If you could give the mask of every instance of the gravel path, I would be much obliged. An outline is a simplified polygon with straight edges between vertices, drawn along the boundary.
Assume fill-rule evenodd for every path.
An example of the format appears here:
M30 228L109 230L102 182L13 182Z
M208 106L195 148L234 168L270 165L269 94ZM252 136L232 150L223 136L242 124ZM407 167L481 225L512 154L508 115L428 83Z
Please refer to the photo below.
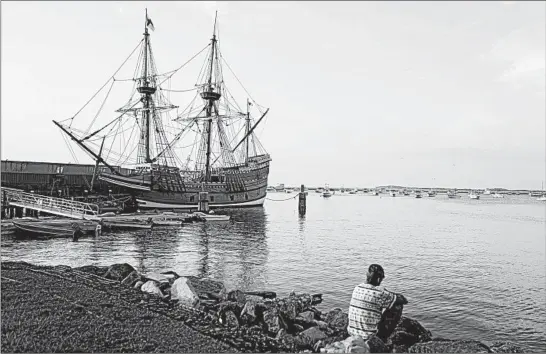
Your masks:
M40 267L21 262L1 262L1 352L237 352L235 348L199 333L183 323L192 315L185 316L183 312L175 311L176 317L168 314L164 309L170 305L162 304L137 290L122 286L118 283L65 267Z

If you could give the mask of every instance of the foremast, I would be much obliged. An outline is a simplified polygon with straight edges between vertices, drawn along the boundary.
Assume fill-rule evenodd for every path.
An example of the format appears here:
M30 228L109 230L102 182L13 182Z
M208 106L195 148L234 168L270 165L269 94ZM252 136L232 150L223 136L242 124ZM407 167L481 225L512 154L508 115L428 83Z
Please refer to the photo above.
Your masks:
M218 60L216 47L217 43L216 34L216 27L217 13L216 13L213 31L213 35L211 41L211 50L210 63L206 89L201 93L201 97L207 102L206 107L206 127L205 131L206 137L206 151L205 174L205 182L211 181L211 148L212 128L213 114L218 115L218 111L215 103L221 98L221 93L220 82L212 83L213 76L214 62Z
M140 85L137 90L141 95L141 100L143 104L142 117L142 125L138 155L138 163L153 163L150 154L150 110L152 101L152 95L156 93L157 88L151 85L149 75L149 46L150 48L148 27L150 26L151 21L148 17L146 8L144 32L144 46L142 76L139 83Z

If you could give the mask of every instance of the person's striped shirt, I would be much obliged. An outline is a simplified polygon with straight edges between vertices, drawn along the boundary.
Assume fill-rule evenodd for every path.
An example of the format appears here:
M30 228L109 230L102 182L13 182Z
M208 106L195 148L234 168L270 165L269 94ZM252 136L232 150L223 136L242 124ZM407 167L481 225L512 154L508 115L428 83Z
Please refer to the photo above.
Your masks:
M390 308L396 300L396 295L388 291L381 286L376 286L364 283L355 287L350 304L349 313L349 318L348 333L352 336L361 336L366 339L372 334L376 333L384 310Z

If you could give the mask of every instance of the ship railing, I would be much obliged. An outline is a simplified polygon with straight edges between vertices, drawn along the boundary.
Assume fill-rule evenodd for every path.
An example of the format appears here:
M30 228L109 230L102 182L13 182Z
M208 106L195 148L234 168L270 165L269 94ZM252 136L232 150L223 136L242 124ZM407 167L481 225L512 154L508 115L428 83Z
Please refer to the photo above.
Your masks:
M21 190L2 187L2 193L3 201L20 207L37 210L59 215L83 217L88 216L95 216L99 214L99 206L95 204L87 203L76 201L24 192Z

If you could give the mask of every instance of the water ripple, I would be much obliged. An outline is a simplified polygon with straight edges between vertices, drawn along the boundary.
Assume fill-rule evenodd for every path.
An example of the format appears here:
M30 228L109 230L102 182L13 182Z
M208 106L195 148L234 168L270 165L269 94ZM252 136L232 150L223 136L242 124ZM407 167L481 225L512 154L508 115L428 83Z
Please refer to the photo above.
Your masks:
M128 262L143 272L173 269L180 274L210 277L223 281L227 287L248 290L273 290L284 296L293 290L324 294L324 309L339 307L346 310L355 285L364 281L367 265L380 262L386 270L385 286L391 290L404 293L410 302L406 307L407 314L419 320L437 336L458 339L481 339L485 341L513 340L534 350L546 348L546 290L545 247L546 206L528 198L484 199L478 202L465 199L449 200L439 196L435 199L385 198L358 196L325 199L310 195L305 219L297 217L296 202L268 203L263 209L231 211L233 223L187 225L175 231L169 229L109 234L75 243L64 240L37 241L2 235L2 260L22 260L39 264L106 265L116 262Z

